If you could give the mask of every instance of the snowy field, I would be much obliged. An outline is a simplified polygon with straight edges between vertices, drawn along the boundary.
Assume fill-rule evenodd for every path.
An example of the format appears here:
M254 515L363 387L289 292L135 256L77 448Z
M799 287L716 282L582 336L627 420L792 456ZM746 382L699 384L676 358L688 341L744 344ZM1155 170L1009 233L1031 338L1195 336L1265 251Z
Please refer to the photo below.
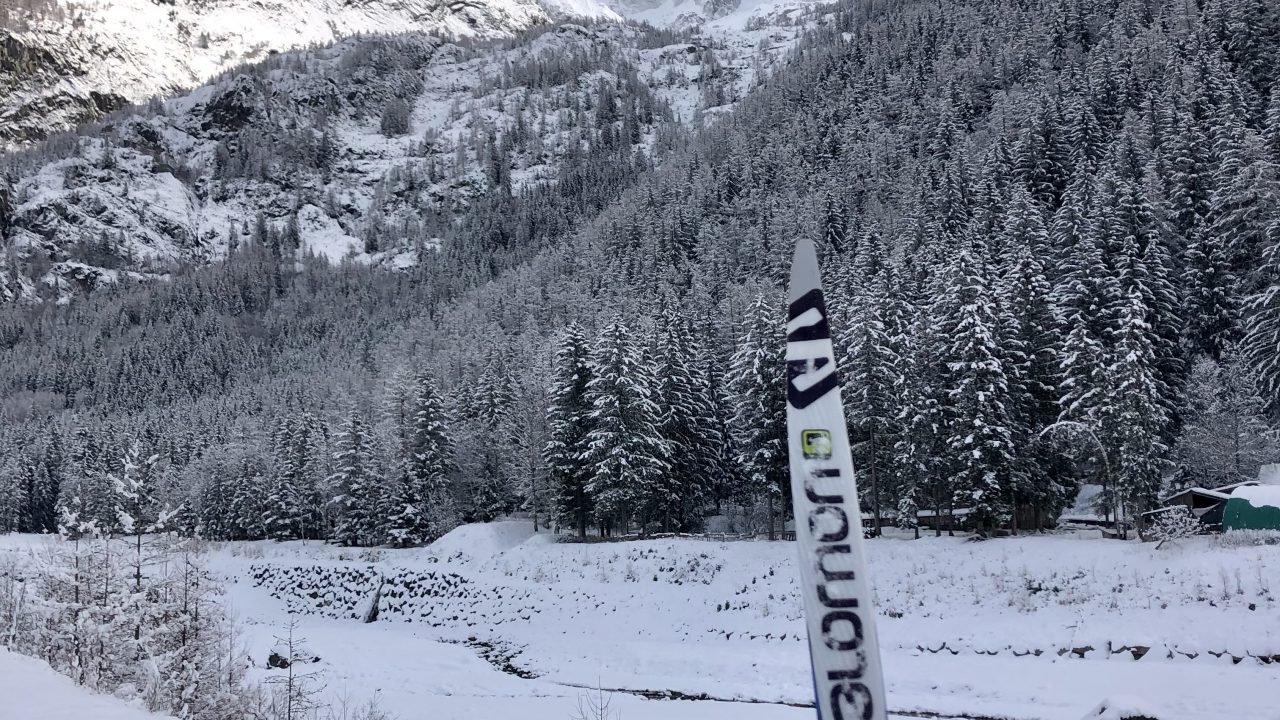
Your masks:
M329 703L355 706L372 698L401 720L523 717L545 720L572 718L583 687L614 688L613 707L623 719L811 719L808 663L794 583L794 544L781 542L712 542L692 539L582 545L553 543L548 536L532 536L526 522L461 527L430 548L409 551L344 549L315 543L241 543L214 547L209 563L226 584L259 680L271 676L264 663L292 612L308 645ZM1009 718L1019 720L1078 720L1106 697L1125 697L1162 720L1280 720L1280 545L1252 545L1205 537L1167 548L1097 539L1096 533L969 542L962 538L880 539L870 545L891 708L901 717ZM374 605L377 621L361 623Z

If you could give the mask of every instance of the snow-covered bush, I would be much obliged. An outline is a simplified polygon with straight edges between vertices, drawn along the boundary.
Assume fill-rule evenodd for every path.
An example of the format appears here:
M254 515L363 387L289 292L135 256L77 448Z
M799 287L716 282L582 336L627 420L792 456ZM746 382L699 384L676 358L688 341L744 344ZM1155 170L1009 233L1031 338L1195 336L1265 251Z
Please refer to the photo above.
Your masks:
M0 617L5 617L9 649L37 657L83 686L142 701L148 709L178 716L219 720L245 717L256 693L244 684L242 659L235 634L220 601L221 588L211 579L194 544L158 535L119 537L76 534L75 539L47 546L44 552L30 556L21 568L8 562L9 592L0 593Z
M1259 546L1270 545L1280 545L1280 530L1239 529L1225 532L1214 539L1214 545L1224 548Z
M1203 526L1187 507L1176 507L1168 509L1157 515L1148 533L1151 538L1157 542L1157 548L1162 546L1167 542L1189 537L1199 534L1203 530Z

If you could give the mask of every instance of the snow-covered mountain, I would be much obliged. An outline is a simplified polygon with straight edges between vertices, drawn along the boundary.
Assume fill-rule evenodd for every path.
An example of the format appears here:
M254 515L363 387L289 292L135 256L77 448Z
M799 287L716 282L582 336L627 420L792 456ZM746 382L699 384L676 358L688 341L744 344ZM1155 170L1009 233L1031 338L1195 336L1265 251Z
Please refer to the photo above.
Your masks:
M448 42L419 34L342 41L329 47L283 54L190 92L11 156L11 179L0 187L0 265L0 299L59 297L121 278L162 275L178 263L203 262L223 256L229 247L268 229L305 250L336 260L349 256L397 265L413 264L415 254L449 236L452 220L500 183L515 190L555 180L560 163L593 147L599 152L627 145L639 157L652 157L669 131L727 107L751 87L767 53L689 35L609 23L590 26L565 22L500 42Z
M664 28L703 29L712 34L740 35L747 29L790 24L796 11L813 4L812 0L393 0L28 0L0 7L0 148L18 146L99 118L124 106L194 88L233 68L290 50L327 45L352 36L421 33L452 39L508 37L535 26L569 18L617 21L626 17Z
M624 130L635 150L651 156L666 124L700 123L731 107L784 55L814 18L810 3L784 0L622 1L621 11L659 30L619 23L620 15L598 0L470 0L443 4L426 0L197 0L184 2L53 0L0 12L0 142L16 147L0 185L0 300L59 297L121 278L163 275L177 263L214 260L260 225L285 233L297 244L335 260L352 254L378 263L412 264L413 253L448 236L448 223L493 183L485 164L499 151L513 188L554 180L559 163L583 147L616 141ZM36 146L32 139L85 122L76 132ZM406 116L393 132L382 126L389 111ZM603 22L555 20L572 15L600 18Z
M617 20L615 12L591 0L424 0L50 0L20 4L0 14L0 132L0 143L16 144L98 117L120 107L202 84L225 70L284 51L327 44L349 36L419 32L445 37L505 37L560 16L572 15Z

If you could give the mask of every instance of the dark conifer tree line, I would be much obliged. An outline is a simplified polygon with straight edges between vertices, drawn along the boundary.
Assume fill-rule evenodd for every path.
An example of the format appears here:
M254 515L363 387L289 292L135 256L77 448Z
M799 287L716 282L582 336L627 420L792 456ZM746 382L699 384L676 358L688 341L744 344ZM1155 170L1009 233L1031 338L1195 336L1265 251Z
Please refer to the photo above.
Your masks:
M781 286L794 240L808 236L821 247L863 504L876 526L915 527L920 514L965 511L980 530L1048 528L1088 482L1099 486L1098 512L1130 518L1155 506L1166 487L1244 480L1278 455L1273 432L1280 408L1280 10L1255 0L947 2L839 3L778 71L718 121L688 135L669 125L666 150L638 161L627 118L633 97L625 86L595 89L594 142L559 164L555 182L514 189L495 139L483 198L437 227L443 244L409 271L395 271L300 256L286 222L260 222L227 260L155 283L104 289L65 307L9 308L0 313L0 499L0 527L50 532L61 506L109 519L99 494L127 446L156 457L157 491L173 504L186 531L221 538L325 538L348 544L427 542L457 523L523 510L577 534L699 530L712 513L743 531L776 532L787 506ZM511 72L508 83L534 85L553 71Z

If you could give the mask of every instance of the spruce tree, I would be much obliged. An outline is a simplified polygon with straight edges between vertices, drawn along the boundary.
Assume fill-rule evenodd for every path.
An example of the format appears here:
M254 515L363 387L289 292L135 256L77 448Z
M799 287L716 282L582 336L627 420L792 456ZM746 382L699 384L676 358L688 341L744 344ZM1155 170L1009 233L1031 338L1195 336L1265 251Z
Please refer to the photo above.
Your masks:
M17 457L0 456L0 534L20 531L28 524L29 520L26 515L28 494L24 481L24 473Z
M1014 453L1009 382L1002 357L999 319L984 266L983 248L978 244L974 249L961 251L957 259L955 289L947 300L944 331L950 341L945 353L948 380L947 387L950 411L946 429L946 443L954 460L954 479L958 487L959 502L971 508L976 526L982 530L1001 526L1008 519L1012 478L1017 462Z
M881 532L883 515L882 502L890 485L893 468L893 449L896 438L896 387L899 381L899 354L891 339L891 330L885 319L894 289L890 270L886 269L864 280L868 285L867 290L855 294L844 327L838 330L848 354L840 362L844 381L843 396L856 468L859 472L862 504L873 515L873 530L877 535Z
M359 409L352 409L336 437L335 472L328 480L335 513L335 523L330 537L333 541L345 546L371 545L379 541L380 519L378 515L381 503L378 494L380 487L373 458L372 439Z
M1252 371L1241 354L1229 347L1220 363L1203 356L1194 363L1188 378L1185 423L1174 449L1174 457L1178 465L1177 481L1180 486L1214 487L1252 479L1261 465L1274 461L1278 449L1274 434L1266 421L1264 401L1256 390Z
M1111 465L1114 472L1115 491L1121 505L1128 510L1130 519L1155 507L1160 493L1167 447L1162 439L1168 429L1168 418L1163 407L1150 328L1145 321L1146 309L1139 291L1132 288L1119 316L1119 325L1107 370L1110 387L1109 405L1102 423L1104 440L1115 457Z
M1259 390L1267 401L1268 412L1273 414L1280 409L1280 331L1280 244L1280 218L1269 224L1267 235L1267 248L1264 254L1264 263L1259 280L1260 289L1247 299L1244 335L1241 344L1241 352L1250 365Z
M466 484L468 497L464 505L464 519L470 521L488 521L512 510L515 504L514 491L517 482L512 438L514 434L512 412L514 394L509 373L500 357L491 353L485 364L485 369L476 383L475 393L469 404L474 415L466 425L469 442L459 449L460 462L465 462L469 477Z
M574 528L580 538L585 537L588 523L594 513L594 499L588 489L590 471L583 458L586 454L591 407L587 398L587 386L591 379L588 345L582 327L574 322L562 334L556 350L550 402L547 412L548 440L543 451L543 458L547 467L549 480L554 488L557 515L561 521Z
M725 441L715 417L712 382L700 343L695 340L690 322L681 312L681 304L670 298L661 314L657 328L658 334L655 345L657 390L655 399L661 411L660 431L670 453L666 459L670 467L646 499L648 516L661 524L664 531L676 530L686 532L697 529L701 522L701 511L722 475L721 449Z
M737 436L738 458L753 498L764 502L767 514L766 521L770 538L775 534L775 520L787 497L788 469L786 422L785 340L780 310L760 294L749 308L730 366L728 386L734 409L732 427Z
M591 473L586 487L595 500L597 518L606 529L625 532L643 499L654 495L669 469L669 449L661 431L661 412L655 399L656 381L653 370L628 327L619 321L614 321L603 330L590 356L591 378L587 385L585 398L590 406L585 452L581 458Z
M449 481L455 469L454 447L450 434L450 419L433 377L425 371L419 371L413 377L409 391L411 399L405 438L405 471L391 501L391 510L388 522L394 542L400 545L415 545L433 541L452 528L455 522L455 512L449 493Z
M1012 517L1016 531L1019 506L1029 505L1035 508L1037 522L1045 515L1053 516L1069 500L1057 484L1056 463L1047 454L1039 436L1042 430L1057 419L1059 352L1060 348L1051 301L1051 288L1043 265L1048 254L1048 232L1043 223L1039 208L1025 191L1015 189L1000 241L1004 253L1000 279L997 284L1002 333L1001 353L1006 366L1010 393L1011 438L1017 463L1012 476L1011 498L1014 504Z

